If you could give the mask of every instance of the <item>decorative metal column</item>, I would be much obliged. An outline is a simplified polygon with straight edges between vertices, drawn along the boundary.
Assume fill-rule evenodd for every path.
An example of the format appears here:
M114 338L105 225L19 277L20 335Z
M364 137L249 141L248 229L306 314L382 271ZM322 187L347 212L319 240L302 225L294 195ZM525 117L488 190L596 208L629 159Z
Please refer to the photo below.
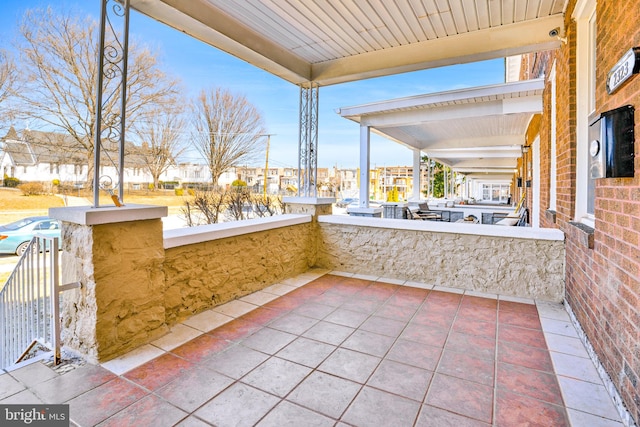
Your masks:
M317 193L317 153L318 131L318 106L319 86L312 82L305 86L300 86L299 148L298 171L298 197L316 197Z
M123 198L125 123L127 76L129 18L129 0L102 0L98 60L98 73L96 85L96 110L94 150L94 176L93 180L94 200L94 207L99 207L99 194L101 187L110 193L117 207ZM118 195L113 194L113 178L108 176L100 178L101 154L106 154L111 164L116 168L118 175L117 179ZM118 148L118 166L109 155L107 149L116 144ZM109 145L106 150L103 142Z

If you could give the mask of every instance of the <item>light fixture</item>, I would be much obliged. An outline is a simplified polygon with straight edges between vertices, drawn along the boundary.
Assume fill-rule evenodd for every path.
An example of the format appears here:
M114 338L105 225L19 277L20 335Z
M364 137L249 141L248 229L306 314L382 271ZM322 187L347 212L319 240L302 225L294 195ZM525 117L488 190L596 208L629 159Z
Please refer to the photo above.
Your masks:
M525 145L521 147L522 153L525 154L529 152L530 147L529 145Z

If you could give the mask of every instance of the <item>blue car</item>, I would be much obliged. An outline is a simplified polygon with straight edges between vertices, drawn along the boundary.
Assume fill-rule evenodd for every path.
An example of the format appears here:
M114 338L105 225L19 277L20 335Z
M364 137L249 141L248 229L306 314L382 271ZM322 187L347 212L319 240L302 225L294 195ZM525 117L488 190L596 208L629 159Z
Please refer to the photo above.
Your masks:
M25 252L28 245L34 235L39 234L49 237L60 237L60 224L58 220L44 216L35 216L25 218L15 222L0 226L0 254L15 254L20 256Z

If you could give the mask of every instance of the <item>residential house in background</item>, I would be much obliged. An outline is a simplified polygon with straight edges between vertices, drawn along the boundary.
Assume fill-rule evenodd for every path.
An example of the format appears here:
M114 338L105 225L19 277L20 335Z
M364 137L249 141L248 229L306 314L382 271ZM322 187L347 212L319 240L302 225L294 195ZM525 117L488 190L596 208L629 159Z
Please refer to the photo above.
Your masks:
M0 164L3 176L16 178L22 181L35 181L49 184L57 180L63 185L75 188L83 188L87 186L88 162L85 149L71 137L60 133L25 130L20 134L11 127L3 139ZM298 184L298 169L293 167L270 167L267 174L267 184L265 189L265 168L260 166L240 166L224 172L217 183L224 188L229 188L235 180L244 181L254 192L271 194L296 195ZM409 200L413 191L413 166L374 166L370 171L370 200L385 201L388 194L395 186L402 200ZM484 181L475 179L463 181L461 174L457 174L456 182L448 182L445 193L446 198L472 198L491 202L506 203L511 192L511 182ZM317 183L319 195L325 197L357 197L359 185L359 169L341 169L334 168L317 168ZM195 188L207 186L211 183L210 173L205 163L181 162L171 166L159 177L166 190L181 186ZM149 188L153 180L145 165L140 148L128 143L124 174L125 190L143 190ZM106 175L117 182L117 171L110 159L117 159L117 149L106 150L107 156L102 160L100 176ZM421 196L432 190L433 172L424 165L421 169Z
M87 186L88 160L85 148L79 145L72 137L60 133L25 130L20 134L12 127L2 140L2 150L0 150L0 167L4 176L18 179L22 181L50 184L56 179L63 185L81 188ZM182 162L170 166L160 177L160 181L167 183L170 189L176 186L191 187L199 187L209 185L212 179L208 168L204 163ZM127 144L124 174L125 190L137 190L146 189L154 181L146 168L141 149L133 144ZM217 183L224 188L230 187L235 180L239 179L243 181L256 192L265 191L265 168L253 166L240 166L224 172ZM287 167L270 167L266 177L267 181L266 192L270 194L296 194L298 181L297 168ZM317 168L318 190L333 197L336 186L336 171L328 168ZM105 150L106 156L102 160L100 175L107 175L116 183L117 171L111 159L117 160L117 149Z
M62 185L70 186L76 188L82 188L87 186L90 160L87 154L87 150L72 137L61 133L30 130L24 130L20 135L12 126L2 141L2 149L0 153L0 166L3 177L17 178L21 181L49 184L56 180ZM141 189L154 181L145 167L144 159L139 147L128 143L125 163L124 180L128 189ZM109 176L113 182L117 182L117 171L115 165L118 154L117 147L103 147L105 155L101 160L100 176ZM177 169L170 170L160 178L165 181L173 181L178 179ZM196 174L189 167L183 168L185 177L189 174Z
M87 155L73 138L58 133L24 130L20 137L12 126L4 138L3 143L0 164L3 177L13 177L25 181L51 182L55 179L68 184L76 184L83 185L86 179L88 169L87 162Z

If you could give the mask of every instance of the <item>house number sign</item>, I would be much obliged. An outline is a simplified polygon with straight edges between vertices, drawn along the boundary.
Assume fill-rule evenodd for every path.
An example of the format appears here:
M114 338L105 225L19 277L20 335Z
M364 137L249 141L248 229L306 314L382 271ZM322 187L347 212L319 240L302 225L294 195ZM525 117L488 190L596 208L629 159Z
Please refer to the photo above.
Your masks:
M609 94L613 93L626 81L634 74L638 73L640 70L640 47L634 47L625 53L623 56L614 66L609 72L607 76L607 90Z

